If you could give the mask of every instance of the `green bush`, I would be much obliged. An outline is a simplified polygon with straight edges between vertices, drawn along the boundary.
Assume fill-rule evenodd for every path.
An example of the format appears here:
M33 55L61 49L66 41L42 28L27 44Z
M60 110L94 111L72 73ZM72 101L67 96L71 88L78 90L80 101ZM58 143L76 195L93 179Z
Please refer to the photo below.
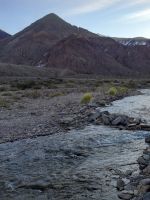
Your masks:
M114 87L110 88L110 90L108 92L109 95L116 95L117 90L115 89L117 88Z
M120 90L121 92L125 92L132 91L126 87L122 87Z
M80 101L80 103L87 103L91 102L92 98L92 95L90 94L85 94Z

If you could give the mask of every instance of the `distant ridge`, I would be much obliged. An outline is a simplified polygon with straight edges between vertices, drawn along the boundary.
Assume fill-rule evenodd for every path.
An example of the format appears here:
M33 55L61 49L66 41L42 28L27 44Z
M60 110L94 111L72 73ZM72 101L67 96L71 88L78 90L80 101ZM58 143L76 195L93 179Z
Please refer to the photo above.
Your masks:
M126 46L130 46L141 45L145 46L150 47L150 39L142 37L127 38L118 38L114 37L113 39L121 44L125 45Z

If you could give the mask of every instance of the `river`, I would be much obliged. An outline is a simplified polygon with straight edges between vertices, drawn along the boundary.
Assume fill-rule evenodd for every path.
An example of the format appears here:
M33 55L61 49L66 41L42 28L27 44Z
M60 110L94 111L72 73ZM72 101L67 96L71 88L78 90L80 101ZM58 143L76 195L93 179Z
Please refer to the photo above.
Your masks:
M136 160L142 153L142 151L146 146L144 139L150 132L120 130L107 126L98 126L90 125L82 130L72 130L67 133L61 133L43 137L22 140L0 144L0 187L1 197L0 199L5 200L13 199L18 200L30 200L34 199L39 200L59 200L63 199L78 200L76 199L85 200L89 199L100 200L118 200L116 188L116 181L120 176L126 183L129 182L128 172L130 170L132 174L131 177L136 176L139 172ZM143 95L129 97L113 102L114 105L104 108L110 112L115 113L127 114L128 116L141 117L143 121L146 120L150 121L150 116L149 112L150 108L150 90L142 90Z

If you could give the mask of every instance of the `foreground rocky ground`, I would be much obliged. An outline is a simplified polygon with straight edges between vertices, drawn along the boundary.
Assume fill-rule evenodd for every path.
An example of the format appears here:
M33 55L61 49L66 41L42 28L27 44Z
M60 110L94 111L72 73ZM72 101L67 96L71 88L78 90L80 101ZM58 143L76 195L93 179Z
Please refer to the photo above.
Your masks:
M111 114L107 111L107 107L105 107L105 111L102 111L104 101L108 104L115 100L123 98L127 96L140 94L140 92L134 91L119 93L117 95L113 96L106 94L110 86L102 89L95 87L84 87L68 88L60 87L56 89L49 89L45 88L37 89L31 89L11 91L9 86L5 86L5 91L1 91L1 97L0 102L1 106L0 119L0 144L17 141L21 141L21 139L26 139L31 138L35 144L38 138L44 136L49 137L54 134L58 135L59 138L70 130L80 130L90 124L99 125L106 125L113 128L117 128L120 130L150 130L149 126L145 121L141 121L141 119L123 115L118 115L118 113ZM127 186L124 181L119 178L123 177L116 175L116 179L118 179L116 187L123 192L118 193L118 198L126 199L130 199L134 198L147 200L150 197L143 197L149 190L149 175L146 173L149 173L149 162L150 158L149 153L149 148L146 148L142 157L137 160L143 172L140 172L140 176L132 178ZM7 186L8 191L11 187L15 188L18 184L22 191L29 189L38 190L38 192L47 190L49 187L57 190L64 189L57 183L48 185L49 180L45 181L41 183L42 177L40 181L34 180L32 184L27 182L23 183L12 181L16 186ZM64 152L66 157L72 156L77 158L76 163L80 162L80 158L87 156L80 151L69 152L61 151ZM92 94L93 98L91 103L80 104L80 100L88 91ZM85 182L89 177L81 176L76 176L75 179L80 182ZM50 197L43 197L43 199L59 199L61 197L51 198L57 194L52 193ZM94 191L99 190L94 186L87 187L89 191ZM6 184L2 180L1 189L5 191L6 187ZM125 176L129 179L131 171L128 171ZM43 172L43 168L41 164L41 177ZM2 198L5 199L9 199L7 195ZM71 181L70 183L70 190L72 190ZM88 199L93 199L92 197L88 196ZM71 199L67 194L66 198ZM4 85L0 87L4 89ZM144 167L147 167L144 172ZM23 198L28 198L28 195ZM24 164L27 161L23 161ZM77 188L73 190L75 192ZM83 199L86 199L86 195ZM1 161L5 163L4 160ZM55 143L54 148L55 150Z

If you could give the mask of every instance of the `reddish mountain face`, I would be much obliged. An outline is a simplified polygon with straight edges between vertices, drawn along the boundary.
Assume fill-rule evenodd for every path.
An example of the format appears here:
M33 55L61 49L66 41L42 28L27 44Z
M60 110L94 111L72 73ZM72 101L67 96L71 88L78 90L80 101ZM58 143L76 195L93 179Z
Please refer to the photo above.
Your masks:
M135 46L126 46L119 44L112 44L114 45L109 45L101 47L101 50L106 53L112 56L117 62L121 64L125 67L131 70L135 71L140 72L141 75L150 75L150 48L146 46L137 45Z
M130 70L125 67L119 63L111 56L102 52L96 43L91 42L87 40L83 37L73 34L67 38L63 40L62 40L51 48L47 54L40 60L39 64L46 67L55 68L68 69L73 71L79 74L97 74L111 76L111 75L118 76L135 76L139 75L138 73Z
M11 35L7 33L0 29L0 40L1 40L7 37L10 37Z

